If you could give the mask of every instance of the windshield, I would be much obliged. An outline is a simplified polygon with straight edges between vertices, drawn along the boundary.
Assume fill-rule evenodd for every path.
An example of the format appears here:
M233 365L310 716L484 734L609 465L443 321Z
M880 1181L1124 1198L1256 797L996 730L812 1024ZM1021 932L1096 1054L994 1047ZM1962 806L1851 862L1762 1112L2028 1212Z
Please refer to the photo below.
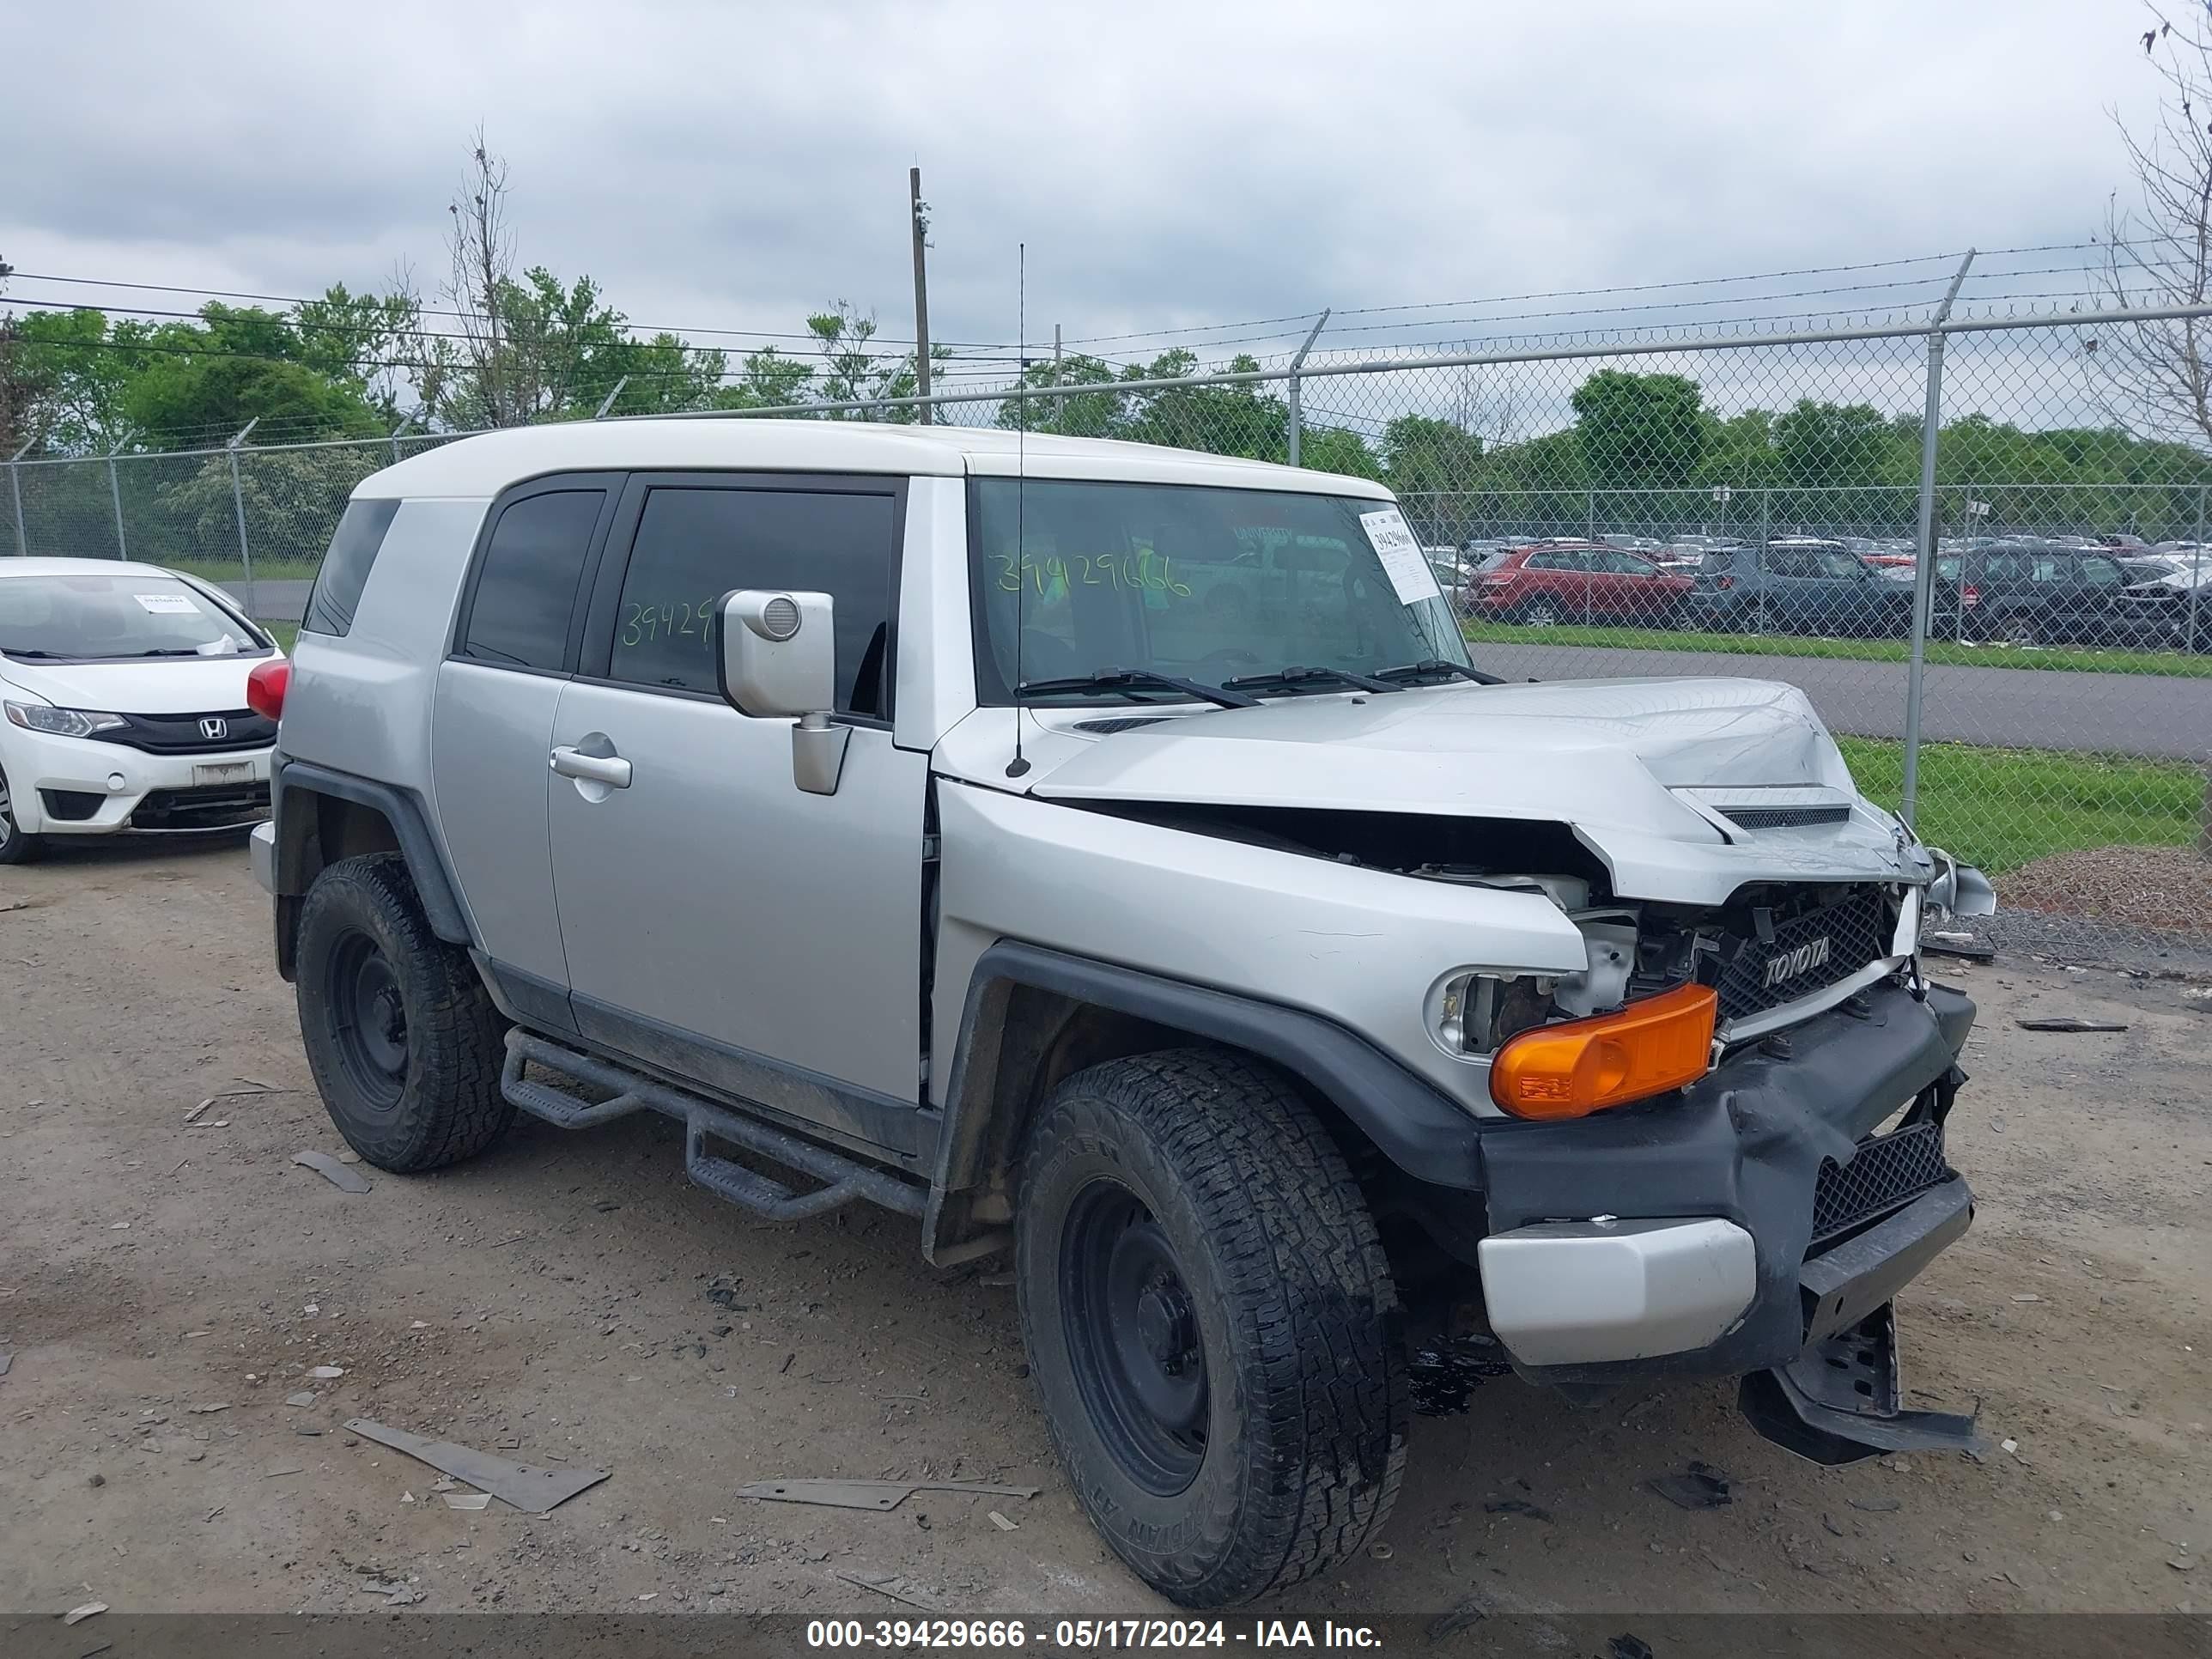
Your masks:
M1397 508L1384 501L1224 488L989 478L974 485L978 696L986 703L1010 702L1018 685L1090 676L1110 668L1170 675L1209 684L1295 666L1364 673L1429 659L1467 665L1467 650L1422 550Z
M266 653L269 642L185 583L164 574L88 573L31 576L0 575L0 654L82 662L165 656L198 657Z

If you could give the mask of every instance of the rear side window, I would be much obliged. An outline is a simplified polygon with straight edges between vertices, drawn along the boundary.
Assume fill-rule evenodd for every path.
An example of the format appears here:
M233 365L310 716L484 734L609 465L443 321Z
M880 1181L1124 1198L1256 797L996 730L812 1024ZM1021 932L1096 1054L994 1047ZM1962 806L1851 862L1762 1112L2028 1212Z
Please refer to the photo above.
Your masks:
M602 489L577 489L535 494L513 502L501 512L486 549L458 656L488 663L556 672L564 668L573 611L584 566L606 495Z
M301 624L302 631L343 636L348 633L384 538L400 504L398 500L351 500L344 509L311 590Z

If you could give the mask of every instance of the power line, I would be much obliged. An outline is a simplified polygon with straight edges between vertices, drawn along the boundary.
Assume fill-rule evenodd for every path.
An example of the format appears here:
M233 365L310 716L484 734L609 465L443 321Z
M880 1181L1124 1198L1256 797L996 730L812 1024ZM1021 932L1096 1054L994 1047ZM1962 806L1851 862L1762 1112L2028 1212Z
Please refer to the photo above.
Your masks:
M314 298L168 284L124 281L16 271L12 279L148 292L193 295L211 298L241 299L295 307L330 305L327 296ZM625 327L652 333L670 333L687 337L697 335L819 342L821 337L811 331L787 331L699 327L676 327L624 321ZM484 321L482 313L416 305L413 308L422 314ZM939 341L942 344L980 349L1013 349L1012 343L1000 342ZM912 339L877 334L870 337L889 344L914 345ZM357 300L374 300L380 296L367 294L351 296ZM153 314L196 316L199 313L157 313Z

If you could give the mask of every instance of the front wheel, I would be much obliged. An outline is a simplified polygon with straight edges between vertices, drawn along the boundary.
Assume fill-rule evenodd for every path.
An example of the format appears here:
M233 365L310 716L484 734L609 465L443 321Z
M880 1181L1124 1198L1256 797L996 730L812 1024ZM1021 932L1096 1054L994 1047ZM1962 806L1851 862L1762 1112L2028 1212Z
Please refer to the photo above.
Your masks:
M1539 599L1524 602L1519 608L1516 618L1523 626L1549 628L1558 624L1559 617L1556 605L1549 599Z
M4 772L0 772L0 866L28 863L38 857L43 848L40 838L22 830L15 815L9 782Z
M1024 1340L1054 1444L1092 1524L1140 1578L1176 1602L1201 1608L1242 1602L1300 1581L1357 1553L1382 1524L1402 1480L1410 1411L1397 1297L1372 1218L1342 1158L1319 1121L1279 1077L1240 1057L1184 1049L1106 1062L1066 1079L1031 1126L1021 1169L1016 1279Z
M465 953L432 933L401 857L383 854L343 860L322 871L305 897L298 925L296 999L304 1047L325 1106L343 1137L368 1163L399 1174L429 1170L474 1155L499 1137L514 1115L500 1087L504 1050L502 1024Z

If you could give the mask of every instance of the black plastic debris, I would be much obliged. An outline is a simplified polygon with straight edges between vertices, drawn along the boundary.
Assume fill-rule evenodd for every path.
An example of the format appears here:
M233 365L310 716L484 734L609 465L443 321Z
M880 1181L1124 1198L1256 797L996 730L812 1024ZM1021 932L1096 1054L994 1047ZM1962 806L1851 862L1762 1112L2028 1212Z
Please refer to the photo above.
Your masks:
M1727 1506L1732 1503L1731 1483L1725 1473L1703 1462L1692 1460L1684 1474L1656 1476L1644 1481L1646 1488L1686 1510L1705 1510Z
M1471 1595L1434 1620L1427 1626L1425 1633L1430 1643L1436 1644L1458 1633L1481 1621L1487 1616L1488 1609L1480 1596Z
M2069 1016L2018 1019L2015 1023L2020 1029L2033 1031L2065 1033L2100 1033L2125 1032L2129 1028L2125 1023L2091 1019Z
M1456 1414L1467 1411L1473 1391L1486 1380L1511 1374L1511 1367L1501 1345L1490 1338L1471 1335L1442 1340L1417 1352L1410 1364L1408 1376L1413 1408L1418 1414L1434 1416Z
M1996 952L1992 945L1967 937L1950 938L1932 934L1922 936L1921 949L1923 954L1946 957L1978 963L1990 963L1996 959Z
M1486 1513L1518 1516L1548 1523L1554 1520L1551 1512L1531 1502L1517 1498L1504 1498L1487 1501L1483 1504Z
M1654 1650L1648 1643L1633 1634L1626 1632L1609 1638L1608 1646L1609 1659L1654 1659Z

